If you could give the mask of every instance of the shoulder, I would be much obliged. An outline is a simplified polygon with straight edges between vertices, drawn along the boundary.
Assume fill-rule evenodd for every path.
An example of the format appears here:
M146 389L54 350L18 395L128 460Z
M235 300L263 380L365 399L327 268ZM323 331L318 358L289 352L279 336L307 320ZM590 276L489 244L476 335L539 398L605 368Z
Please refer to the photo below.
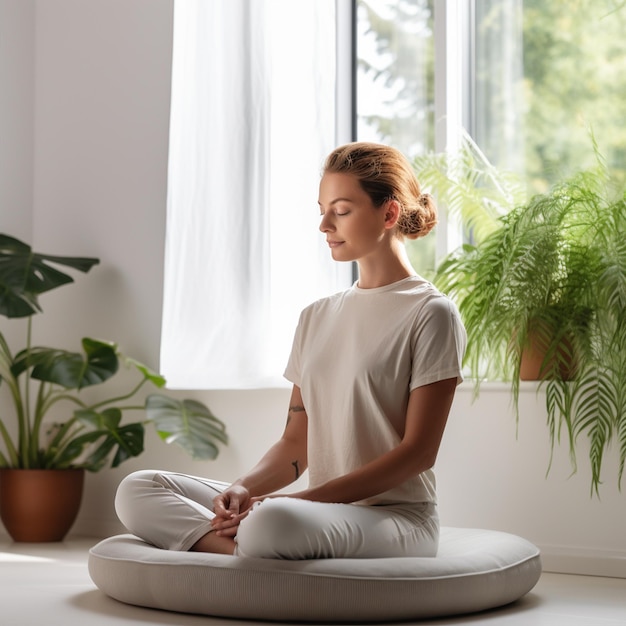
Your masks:
M441 292L431 283L424 281L420 284L416 284L414 289L411 292L415 313L415 323L418 328L428 327L432 329L433 325L439 328L453 328L464 331L460 314L456 305L449 297Z
M430 282L416 276L410 288L404 292L407 297L410 298L411 304L420 315L439 316L458 316L458 311L456 306L450 298L437 289L437 287Z
M426 315L433 317L446 317L452 319L460 319L459 313L457 308L453 301L447 296L439 292L433 288L433 292L428 297L424 299L422 311Z

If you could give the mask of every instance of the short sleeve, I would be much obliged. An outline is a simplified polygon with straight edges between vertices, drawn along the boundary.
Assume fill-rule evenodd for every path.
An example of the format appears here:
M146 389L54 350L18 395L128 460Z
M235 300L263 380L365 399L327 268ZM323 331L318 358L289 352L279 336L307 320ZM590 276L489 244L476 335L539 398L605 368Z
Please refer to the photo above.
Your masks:
M299 321L294 334L291 351L284 374L283 374L286 379L297 386L301 387L301 365L302 343L304 320L304 310L300 315Z
M467 339L465 330L458 311L453 302L445 296L437 296L427 301L421 311L415 325L412 339L413 343L412 355L413 359L410 386L410 390L445 379L456 378L459 384L463 379L462 369Z

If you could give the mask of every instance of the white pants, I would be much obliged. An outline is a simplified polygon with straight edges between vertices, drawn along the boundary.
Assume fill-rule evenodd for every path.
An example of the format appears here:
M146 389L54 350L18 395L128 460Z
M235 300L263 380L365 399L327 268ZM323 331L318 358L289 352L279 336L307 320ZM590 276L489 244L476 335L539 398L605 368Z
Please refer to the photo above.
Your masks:
M239 526L236 538L238 556L291 559L332 558L368 558L410 556L436 556L440 528L435 504L429 503L376 506L323 503L278 496L256 504ZM203 536L212 530L213 498L228 487L227 483L176 473L151 470L142 470L131 474L122 481L118 489L115 502L118 517L130 532L159 547L171 550L188 550Z

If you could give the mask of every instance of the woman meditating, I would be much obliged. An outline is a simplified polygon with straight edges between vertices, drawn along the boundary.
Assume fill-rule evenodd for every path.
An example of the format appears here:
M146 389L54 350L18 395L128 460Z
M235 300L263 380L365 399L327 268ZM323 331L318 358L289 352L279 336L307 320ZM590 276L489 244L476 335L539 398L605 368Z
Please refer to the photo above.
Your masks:
M230 485L204 478L154 470L137 471L122 480L116 498L117 515L130 532L159 547L171 550L189 550L279 559L354 558L436 555L439 531L433 468L457 385L461 380L466 337L458 312L450 300L413 270L402 239L426 236L437 222L433 199L422 191L409 162L398 150L380 144L351 143L332 151L325 163L319 189L320 227L335 261L358 263L358 280L350 289L314 302L302 311L284 376L293 384L285 428L281 437L251 470ZM278 493L309 469L308 488L292 493Z

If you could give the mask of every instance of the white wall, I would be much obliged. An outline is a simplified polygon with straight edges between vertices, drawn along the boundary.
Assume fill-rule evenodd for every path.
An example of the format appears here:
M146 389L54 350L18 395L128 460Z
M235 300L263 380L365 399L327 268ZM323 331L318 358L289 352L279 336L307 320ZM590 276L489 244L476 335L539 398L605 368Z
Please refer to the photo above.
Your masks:
M18 237L30 237L32 232L33 156L34 58L35 51L34 38L34 0L0 0L0 230Z
M60 340L75 341L85 332L120 341L123 347L137 358L157 366L162 292L172 28L172 0L41 0L36 3L35 128L34 244L42 251L56 250L99 257L102 263L88 278L78 277L76 287L57 291L47 299L47 320Z
M0 232L28 241L32 238L33 222L34 156L34 98L35 35L34 26L35 0L0 0ZM23 336L25 325L21 322L6 323L0 316L0 327L10 346L16 350L15 338ZM18 430L15 423L10 423L6 426L13 435ZM6 385L0 385L0 402L2 393L6 393Z
M102 262L87 276L78 276L75 284L44 296L45 315L37 319L36 335L41 342L73 348L84 334L120 341L126 352L157 368L162 289L173 0L0 0L0 35L14 33L0 48L0 78L15 91L13 103L0 100L0 161L0 230L30 238L40 251L97 256ZM626 576L626 495L616 490L617 453L608 457L601 502L589 497L589 478L584 451L580 455L580 472L571 478L566 451L558 450L551 474L546 478L549 449L542 397L537 397L532 385L524 385L521 398L522 414L518 439L507 387L493 384L473 403L471 385L464 384L457 395L437 466L442 521L445 525L485 527L518 533L541 546L547 568ZM288 398L287 389L238 392L189 392L205 402L227 423L232 442L214 463L191 462L181 451L167 447L149 432L146 453L119 468L88 476L83 506L73 533L100 535L121 531L111 504L119 478L135 469L155 466L231 480L253 463L282 430ZM19 214L5 210L19 204Z
M520 419L517 431L508 388L502 383L487 384L473 403L473 388L464 382L457 394L437 463L438 486L441 517L445 525L501 529L521 535L537 544L543 550L545 567L557 571L591 573L626 577L626 492L620 493L617 487L617 452L614 447L605 460L600 500L590 497L590 473L584 444L580 448L577 473L573 475L567 449L564 445L556 449L550 473L546 476L550 459L550 444L546 423L545 394L537 393L535 383L522 383L520 398Z

